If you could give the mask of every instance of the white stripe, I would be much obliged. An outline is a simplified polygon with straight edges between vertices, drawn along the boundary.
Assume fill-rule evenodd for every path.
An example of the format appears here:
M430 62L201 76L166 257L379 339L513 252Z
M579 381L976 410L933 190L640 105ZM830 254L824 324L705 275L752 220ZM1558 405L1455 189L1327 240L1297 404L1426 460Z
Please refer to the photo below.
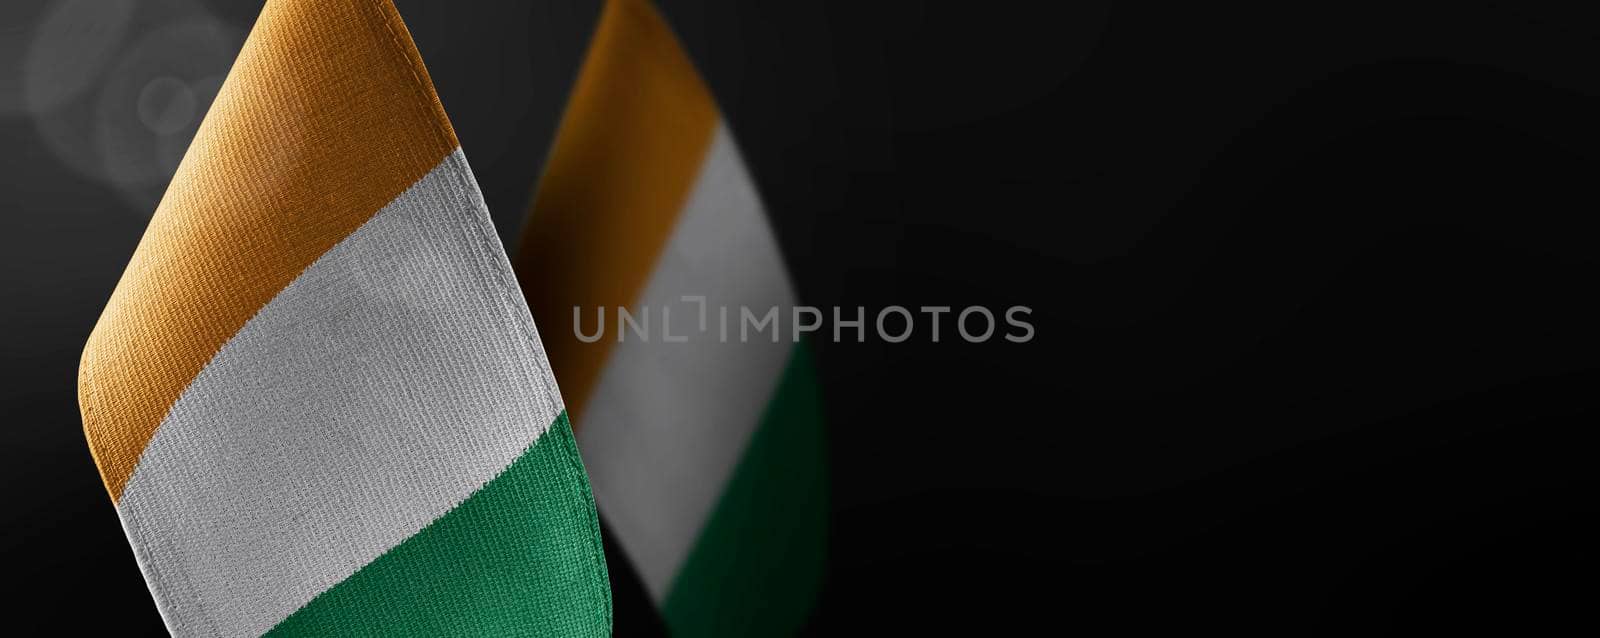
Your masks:
M227 343L179 398L146 449L118 508L171 630L178 635L258 635L455 506L513 462L551 423L563 407L533 326L460 149L317 261L272 300Z
M597 502L612 532L626 550L655 601L661 601L721 492L774 390L793 346L786 331L779 343L772 343L768 332L739 344L739 307L744 306L759 314L779 306L784 327L794 299L777 246L753 184L728 130L720 122L695 186L635 309L650 311L650 341L642 342L631 332L612 351L578 426L579 442ZM680 300L683 295L704 295L709 308L705 333L699 330L698 304ZM689 338L687 343L663 342L661 311L670 306L671 334ZM728 343L722 343L717 306L729 307ZM617 338L616 308L608 309L606 338Z

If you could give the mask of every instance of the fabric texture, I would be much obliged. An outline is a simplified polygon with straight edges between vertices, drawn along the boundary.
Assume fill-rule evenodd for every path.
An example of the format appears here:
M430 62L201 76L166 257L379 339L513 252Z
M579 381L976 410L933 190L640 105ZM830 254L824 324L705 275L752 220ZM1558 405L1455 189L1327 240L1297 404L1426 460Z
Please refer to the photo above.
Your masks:
M86 436L168 629L180 636L465 634L598 636L610 633L610 593L592 496L543 347L469 168L403 26L388 0L270 0L85 348L79 386Z
M392 4L379 0L268 1L200 127L85 349L80 383L90 446L114 500L118 499L144 447L176 398L220 348L255 312L315 260L433 168L459 145Z

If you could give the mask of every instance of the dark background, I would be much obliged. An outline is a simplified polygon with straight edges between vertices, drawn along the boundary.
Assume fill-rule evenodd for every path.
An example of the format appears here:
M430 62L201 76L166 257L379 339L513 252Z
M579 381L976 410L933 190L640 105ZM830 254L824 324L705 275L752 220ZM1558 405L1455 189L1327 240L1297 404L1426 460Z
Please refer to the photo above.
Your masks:
M1265 635L1408 635L1470 629L1526 633L1595 625L1596 441L1596 173L1600 147L1600 14L1581 5L1485 3L1182 4L825 2L666 1L663 8L716 94L752 167L804 303L821 306L1030 305L1038 337L1032 342L816 343L831 436L830 559L812 633L1136 634L1203 629ZM82 438L74 395L77 356L208 100L259 8L259 2L170 0L124 3L9 0L0 6L0 395L6 623L24 635L104 623L125 635L161 632L156 614ZM505 237L514 237L598 10L597 2L399 2ZM617 568L617 635L649 634L651 616Z

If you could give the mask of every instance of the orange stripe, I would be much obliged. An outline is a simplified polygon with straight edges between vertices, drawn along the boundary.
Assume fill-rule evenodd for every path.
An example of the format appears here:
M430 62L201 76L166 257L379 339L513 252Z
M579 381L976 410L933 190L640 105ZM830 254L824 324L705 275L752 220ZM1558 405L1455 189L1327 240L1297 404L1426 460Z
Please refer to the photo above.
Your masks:
M574 426L581 425L584 405L609 354L611 339L584 344L573 336L573 307L582 308L591 323L597 307L605 307L613 323L617 306L629 307L641 292L696 179L719 117L713 99L663 18L645 0L609 0L557 136L549 164L537 192L516 264L523 290L542 333L549 360L563 392Z
M310 264L430 170L458 145L408 33L388 0L272 0L268 2L187 153L86 346L80 368L80 404L90 448L113 500L118 500L142 452L172 404L217 351L245 322Z

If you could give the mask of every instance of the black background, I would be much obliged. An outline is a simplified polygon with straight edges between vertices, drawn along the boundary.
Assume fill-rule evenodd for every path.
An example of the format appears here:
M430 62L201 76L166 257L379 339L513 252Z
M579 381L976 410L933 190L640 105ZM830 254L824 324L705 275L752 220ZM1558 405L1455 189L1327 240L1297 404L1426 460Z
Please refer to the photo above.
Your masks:
M1282 3L1242 6L1071 3L755 2L663 2L663 7L722 105L757 179L804 303L820 306L1027 305L1034 309L1035 341L816 343L830 433L830 557L813 633L1136 634L1205 628L1264 635L1408 635L1466 629L1527 632L1593 624L1596 521L1595 402L1600 342L1595 335L1596 158L1600 156L1600 13L1561 5ZM4 487L5 621L24 633L103 623L129 636L161 628L81 436L74 395L77 354L150 214L136 201L46 160L30 120L0 115L0 347L5 357L0 482ZM598 9L594 2L461 3L399 1L505 237L514 237ZM649 634L650 612L617 569L617 635ZM213 2L202 7L243 35L260 4ZM0 29L26 32L34 14L12 7Z

